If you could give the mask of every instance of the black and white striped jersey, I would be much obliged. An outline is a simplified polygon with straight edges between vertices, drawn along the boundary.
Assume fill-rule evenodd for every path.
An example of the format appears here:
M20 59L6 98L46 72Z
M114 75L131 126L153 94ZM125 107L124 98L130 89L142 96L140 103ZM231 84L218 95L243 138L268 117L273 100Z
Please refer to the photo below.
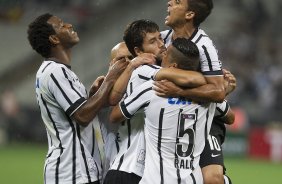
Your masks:
M223 75L222 70L222 64L218 57L218 53L212 41L208 36L202 29L198 28L198 30L197 28L189 39L194 42L197 46L199 50L201 70L204 76L217 76L217 75L221 76ZM162 37L164 40L166 48L167 47L171 44L173 40L172 39L173 30L167 30L161 32Z
M44 177L45 183L67 184L86 183L96 181L101 178L101 163L98 151L97 143L94 134L93 124L91 122L87 127L83 127L77 124L71 117L74 112L82 105L86 102L87 95L87 91L74 72L70 68L69 66L49 60L42 63L36 75L36 97L41 111L41 115L47 131L48 145L48 152L44 169ZM97 117L92 122L98 122Z
M144 124L144 118L143 113L136 113L136 115L130 119L120 124L116 138L115 142L116 146L116 151L119 153L109 160L114 160L110 167L111 170L118 170L123 171L129 173L133 173L139 176L143 176L144 165L145 159ZM135 89L143 83L154 78L155 74L159 71L160 67L153 65L143 65L134 70L128 83L128 84L125 96L132 94ZM112 155L111 153L107 153L106 149L106 155ZM114 150L108 149L112 152Z
M202 183L202 176L201 172L197 172L198 174L194 175L194 170L200 171L199 166L199 161L200 155L205 145L205 141L209 133L213 116L215 111L215 103L199 104L187 100L183 98L164 98L156 96L154 91L152 89L152 81L145 82L132 92L133 93L126 98L120 104L121 111L126 118L131 118L140 108L144 108L145 116L145 125L146 151L146 160L144 173L140 183L165 184L179 183L183 184L190 183Z

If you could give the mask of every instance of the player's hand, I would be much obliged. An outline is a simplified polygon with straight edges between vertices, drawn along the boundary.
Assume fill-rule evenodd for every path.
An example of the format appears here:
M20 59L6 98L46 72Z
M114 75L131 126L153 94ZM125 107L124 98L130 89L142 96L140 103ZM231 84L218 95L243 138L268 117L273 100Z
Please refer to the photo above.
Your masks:
M225 88L226 92L226 96L227 95L233 91L235 90L237 84L236 83L236 79L235 77L229 70L223 69L224 79L225 80L224 83Z
M129 61L127 61L124 57L120 57L118 58L114 58L113 61L114 64L109 67L109 70L106 76L105 81L108 80L113 80L115 81L125 69L129 63Z
M140 65L147 64L154 64L156 63L156 59L154 54L148 53L143 53L141 54L133 59L132 58L131 63L135 69L136 68L140 66Z
M98 90L102 84L105 78L105 76L101 76L97 77L97 78L92 84L90 88L89 95L89 96L93 96Z
M178 95L182 89L173 83L169 81L165 80L161 80L163 81L155 81L153 85L153 90L155 90L156 95L160 96L161 97L176 97L180 96Z

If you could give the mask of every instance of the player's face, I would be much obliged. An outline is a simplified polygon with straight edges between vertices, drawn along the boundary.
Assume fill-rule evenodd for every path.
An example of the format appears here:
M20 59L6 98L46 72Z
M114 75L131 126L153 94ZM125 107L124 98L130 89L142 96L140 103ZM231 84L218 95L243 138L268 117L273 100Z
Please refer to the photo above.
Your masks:
M64 23L62 20L55 16L52 16L48 21L48 23L52 25L56 33L56 36L59 42L59 44L63 45L65 47L71 47L79 42L79 36L78 38L77 32L74 31L72 25L68 23Z
M169 0L167 4L168 5L168 9L167 10L168 14L166 18L165 19L165 23L167 26L174 27L180 25L184 25L186 21L185 16L187 12L188 8L188 0Z
M125 58L127 62L128 61L129 61L133 59L133 57L131 53L129 51L126 45L127 44L120 44L116 49L114 53L111 57L112 57L112 60L111 62L110 65L113 65L115 60L113 60L115 58Z
M151 53L155 55L157 59L158 60L162 60L162 58L166 50L163 39L161 37L160 31L159 33L158 31L154 33L146 33L145 37L144 37L142 46L144 54L145 53Z
M170 45L169 45L166 52L164 53L161 65L162 67L167 68L171 66L170 55L171 51L172 53L172 47L174 46Z

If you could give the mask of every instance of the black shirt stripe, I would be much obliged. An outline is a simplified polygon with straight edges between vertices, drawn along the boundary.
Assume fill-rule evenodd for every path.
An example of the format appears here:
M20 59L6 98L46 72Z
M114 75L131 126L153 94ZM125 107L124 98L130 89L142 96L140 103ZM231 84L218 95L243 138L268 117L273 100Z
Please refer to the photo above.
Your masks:
M192 172L190 175L193 181L193 184L196 184L196 181L194 176Z
M212 64L209 54L206 47L203 45L202 48L204 49L204 53L205 53L208 63L210 71L213 71Z
M55 83L63 95L64 97L71 106L72 102L71 101L63 90L59 83L53 74L51 74L51 77L52 79Z
M128 143L127 148L129 148L131 144L131 138L130 140L131 132L131 122L129 118L127 121L126 119L127 124L128 134Z
M209 37L208 36L201 34L194 43L197 44L201 39L201 38L205 37Z
M117 168L117 170L119 170L123 162L124 156L124 154L123 154L120 159L119 164Z
M132 115L128 112L125 104L123 100L120 104L120 108L124 116L128 119L129 119L134 115Z
M66 110L66 113L69 117L73 112L73 111L79 107L84 101L85 101L87 100L83 97L82 97L75 102Z
M167 34L163 40L164 40L164 44L166 44L167 40L167 39L172 32L172 29L170 29Z
M76 92L78 96L82 97L82 95L75 89L71 80L69 79L67 74L66 73L65 67L64 69L62 66L62 70L66 79L68 79L69 82L72 89Z
M162 132L163 118L164 112L164 108L161 108L160 114L159 117L159 126L158 139L158 143L157 148L159 156L160 162L159 161L160 165L160 172L161 180L161 184L164 184L164 180L163 165L163 160L161 152L161 146Z
M180 171L179 167L175 167L177 168L176 171L178 184L181 184L181 180ZM178 124L177 122L177 127L176 142L176 146L179 142L179 137L178 139L179 131L179 123ZM181 114L183 110L184 109L180 109L179 113L178 114L178 122L180 121ZM178 159L177 153L175 151L175 159Z
M42 95L41 94L41 98L42 102L44 105L46 109L48 116L52 123L56 133L56 136L59 141L60 155L57 159L56 167L55 172L55 183L58 184L59 182L59 169L60 161L60 157L63 151L62 144L59 134L59 132L54 121L48 108L47 104Z
M88 166L85 153L83 144L81 142L80 128L78 124L76 124L76 129L80 145L81 152L82 154L83 160L85 167L88 180L89 184L91 181L91 179Z
M130 101L126 104L124 105L126 106L130 105L132 103L140 97L140 96L149 91L152 90L152 87L148 87L150 88L145 89L142 91L137 95L135 96L137 97L135 97Z
M209 133L207 125L208 125L209 113L209 108L206 114L206 118L205 129L205 140L207 140L207 137Z
M199 28L196 28L192 34L189 39L191 40L195 37L199 30Z
M53 62L49 62L44 68L42 71L42 74L45 70L45 69Z
M151 79L152 78L149 78L145 76L138 74L138 76L139 78L147 81Z
M72 163L72 174L73 184L77 183L76 182L76 133L74 125L72 122L72 121L69 116L66 115L67 118L70 126L72 130L72 143L73 141L72 150L72 156L73 154Z

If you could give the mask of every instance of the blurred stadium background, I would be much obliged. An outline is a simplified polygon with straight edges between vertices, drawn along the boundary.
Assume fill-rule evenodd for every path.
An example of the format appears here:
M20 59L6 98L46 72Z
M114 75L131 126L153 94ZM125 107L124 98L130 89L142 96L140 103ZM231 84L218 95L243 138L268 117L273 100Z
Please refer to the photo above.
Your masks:
M46 134L35 98L34 85L35 73L42 60L30 47L26 37L27 25L37 16L45 12L49 12L60 17L74 25L74 29L79 33L81 40L73 51L72 67L86 87L90 87L91 83L97 76L105 74L108 68L110 50L114 45L122 40L123 31L128 23L134 20L144 18L150 19L158 23L161 30L168 29L163 25L167 7L165 0L69 0L0 0L0 61L0 169L0 183L42 183L42 175L44 156L47 149ZM228 98L236 114L236 122L232 127L228 127L228 134L224 147L228 171L235 183L240 184L248 183L253 184L267 183L274 184L281 183L282 165L282 56L282 23L280 19L282 6L282 0L214 0L214 9L212 13L202 26L212 39L217 48L224 67L232 71L237 78L237 89Z

